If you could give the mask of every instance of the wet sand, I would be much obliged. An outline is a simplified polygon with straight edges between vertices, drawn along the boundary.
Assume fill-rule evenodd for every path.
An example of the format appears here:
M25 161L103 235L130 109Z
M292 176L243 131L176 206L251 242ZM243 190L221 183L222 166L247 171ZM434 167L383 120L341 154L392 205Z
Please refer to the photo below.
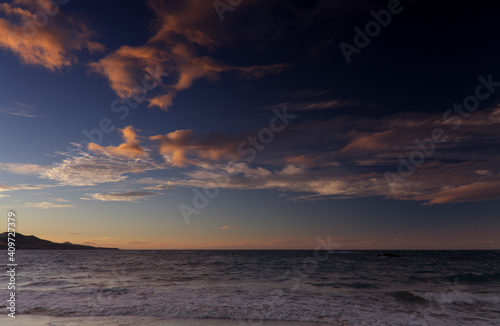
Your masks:
M335 324L302 322L278 321L253 321L235 320L213 319L164 319L153 317L127 316L108 316L86 317L58 317L39 315L19 315L14 319L3 315L0 319L0 325L27 326L114 326L118 325L123 326L134 326L138 325L145 326L285 326L289 325L298 326L312 326L333 325ZM348 325L340 323L338 325Z

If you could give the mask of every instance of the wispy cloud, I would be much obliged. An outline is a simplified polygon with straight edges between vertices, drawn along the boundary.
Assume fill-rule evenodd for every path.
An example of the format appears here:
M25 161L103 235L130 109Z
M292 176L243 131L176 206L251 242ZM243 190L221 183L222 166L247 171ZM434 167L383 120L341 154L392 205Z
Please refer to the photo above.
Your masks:
M401 114L377 119L352 116L335 117L328 121L307 121L298 126L291 126L289 133L283 135L286 139L280 143L280 147L266 155L264 152L251 164L226 159L196 165L194 169L184 172L186 178L174 178L167 180L145 178L138 181L158 187L217 187L231 189L273 189L284 191L288 198L295 200L315 200L329 198L347 198L377 196L399 200L410 200L433 204L500 199L500 184L498 127L500 122L497 118L498 107L476 112L473 118L462 122L459 133L448 126L445 141L436 145L435 149L425 162L417 167L411 176L398 183L395 191L386 179L385 172L390 171L397 173L402 157L414 151L422 151L420 142L431 136L435 128L445 128L441 115L419 114ZM330 139L332 151L325 152L323 148L315 146L317 142L323 142ZM297 145L301 148L298 152Z
M151 170L163 169L166 167L157 164L149 158L137 158L133 159L125 157L96 156L84 151L80 148L75 156L69 156L61 162L52 165L41 173L40 177L44 179L50 179L56 181L61 185L80 186L90 186L110 182L117 182L125 180L129 177L125 174L134 173L139 173ZM80 145L75 144L76 148Z
M216 187L231 189L275 189L284 192L290 200L314 200L326 198L347 198L377 196L399 200L413 200L433 204L453 202L486 200L500 198L500 193L495 190L500 181L498 135L500 123L498 107L476 112L473 117L462 122L459 133L445 123L440 115L409 113L377 118L344 115L321 121L305 120L286 129L280 136L279 144L268 151L262 151L252 163L242 162L237 150L238 144L244 137L222 133L208 133L196 134L191 130L179 130L146 138L137 134L137 130L130 126L121 130L124 143L118 146L103 147L95 150L98 155L87 152L80 147L75 156L65 155L63 160L50 166L42 166L34 164L0 163L0 169L15 174L37 175L41 178L55 181L55 185L0 185L0 192L24 189L41 189L52 186L94 186L105 183L126 181L132 175L158 170L181 168L182 177L176 177L166 180L148 176L132 181L143 185L142 190L119 193L90 192L82 199L108 201L134 201L159 194L151 190L162 190L180 187ZM390 171L397 173L402 157L414 151L422 151L420 142L430 136L435 128L447 129L446 140L438 144L431 155L394 189L388 182L384 173ZM137 145L141 138L146 144L136 152L145 154L136 158L125 145ZM148 149L148 142L156 142L158 152L167 162L158 163L154 160L156 148ZM326 144L330 150L326 151L318 143Z
M500 198L500 180L491 181L483 181L462 185L454 188L442 190L435 193L414 197L413 200L426 201L430 204L441 204L457 202L466 202L490 200Z
M31 175L35 175L40 173L44 171L47 167L36 164L11 163L0 163L0 170L3 170L8 172L12 174Z
M87 200L111 201L135 202L142 198L154 196L158 195L159 193L147 191L127 191L129 192L117 193L116 192L110 193L87 193L86 196L88 197L83 197L80 199Z
M49 202L27 202L23 205L26 207L30 207L43 209L62 208L70 208L75 207L74 205L70 204L57 204Z
M98 244L98 242L103 241L105 241L111 238L109 237L100 237L102 238L98 238L87 240L80 244L85 245L87 245L94 246Z
M130 242L127 244L136 245L143 245L152 244L152 242L144 241L133 241L135 242Z
M156 185L149 186L143 187L142 188L142 189L147 190L169 190L174 188L165 185L159 184Z
M301 102L290 102L282 103L276 106L281 106L286 105L289 110L294 111L319 110L329 109L333 109L345 107L356 107L362 104L358 101L354 100L332 99L328 99L326 100L313 100Z
M239 227L231 226L223 226L220 228L224 230L227 229L234 229Z
M184 179L156 180L152 179L140 179L145 183L162 184L172 187L197 187L201 188L212 187L221 187L229 189L274 189L293 192L308 192L320 196L335 196L339 198L348 198L358 196L389 195L389 190L382 181L382 174L362 174L355 176L350 176L351 172L345 169L335 169L311 170L300 167L292 168L288 165L278 170L273 171L260 167L251 168L243 162L236 165L219 165L185 173L190 178ZM227 179L228 174L232 177Z
M69 202L71 201L66 199L60 198L53 198L54 201L61 202Z
M42 117L43 116L39 114L38 115L37 110L34 106L18 102L10 102L12 105L8 107L0 107L0 112L2 113L11 115L16 116L32 118Z
M63 157L62 161L56 162L51 165L44 166L36 164L16 163L0 163L0 170L13 174L34 175L41 179L47 179L57 182L51 185L16 185L12 186L0 185L0 191L23 189L42 189L47 187L62 186L92 186L103 183L124 181L129 177L128 174L141 173L152 170L160 170L168 167L164 163L158 164L151 158L146 155L148 150L137 145L138 140L135 131L132 127L128 127L121 130L126 143L116 147L112 146L99 148L94 147L95 151L101 155L95 155L84 150L80 144L73 144L75 150L73 154L58 152L59 156ZM136 157L136 153L144 153L140 157Z
M21 190L36 190L48 188L50 187L54 187L54 185L36 185L22 184L12 185L0 184L0 192L10 191Z

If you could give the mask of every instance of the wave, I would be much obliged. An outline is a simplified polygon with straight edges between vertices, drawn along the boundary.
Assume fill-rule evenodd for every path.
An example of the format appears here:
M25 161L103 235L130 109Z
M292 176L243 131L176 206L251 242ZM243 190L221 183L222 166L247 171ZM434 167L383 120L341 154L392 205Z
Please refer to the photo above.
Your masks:
M396 300L408 303L423 304L427 303L430 301L425 298L409 291L396 291L391 293L391 294Z
M429 292L420 293L417 295L428 300L446 304L464 303L471 304L491 304L493 305L500 304L500 293L476 293L454 290L456 291L451 291Z
M27 283L21 286L28 287L45 287L58 286L73 285L74 283L68 281L62 280L54 280L50 281L39 281L35 282Z
M23 307L19 307L19 313L27 315L44 315L61 317L80 316L147 316L152 317L182 319L186 318L205 319L253 320L247 325L254 325L255 321L264 320L337 323L340 318L346 320L349 316L341 316L342 310L333 304L331 309L338 309L338 313L326 313L321 304L308 306L315 301L308 297L296 297L289 304L285 304L285 297L270 298L267 292L257 293L242 293L238 295L215 293L210 291L194 290L187 287L173 291L153 289L115 288L90 289L82 291L39 291L25 290L23 294Z
M455 290L453 291L399 291L391 292L390 295L400 302L418 304L424 304L432 302L435 302L443 304L456 304L463 303L480 305L487 304L495 305L500 304L500 293L477 293Z
M363 289L379 289L380 287L381 286L371 283L356 282L346 283L347 282L342 283L338 282L340 283L306 283L317 287L323 287L342 288Z
M189 286L159 287L145 288L108 287L104 288L69 289L53 291L38 291L27 288L20 293L20 299L23 303L19 308L19 314L62 316L146 316L162 318L189 318L204 319L208 318L242 320L264 320L333 323L343 322L356 325L376 325L377 323L360 324L359 322L373 319L391 321L390 325L408 325L408 322L395 323L398 318L416 318L413 313L434 311L436 301L445 305L448 312L443 318L450 318L462 310L459 303L476 304L467 309L468 316L473 319L485 305L492 307L500 303L500 294L490 293L474 293L454 291L444 292L390 291L388 297L377 291L367 291L365 295L356 290L340 290L324 288L315 297L310 290L281 292L271 291L267 288L197 288ZM405 307L394 308L394 299ZM458 325L455 320L450 320L449 325Z
M123 295L128 293L129 291L129 289L116 287L111 287L113 288L106 288L98 289L95 291L99 294L112 295Z
M496 282L500 282L500 273L463 273L459 274L456 274L446 277L447 280L451 282L468 283L481 283Z

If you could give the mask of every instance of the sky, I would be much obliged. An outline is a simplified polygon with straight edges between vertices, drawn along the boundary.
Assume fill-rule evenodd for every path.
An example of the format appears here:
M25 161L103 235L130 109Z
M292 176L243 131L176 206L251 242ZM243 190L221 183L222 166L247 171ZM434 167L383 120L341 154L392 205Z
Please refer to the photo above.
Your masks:
M163 0L140 1L14 0L0 3L0 207L5 217L11 209L17 213L16 231L53 241L130 249L500 249L500 59L498 6L490 2L424 1L391 1Z

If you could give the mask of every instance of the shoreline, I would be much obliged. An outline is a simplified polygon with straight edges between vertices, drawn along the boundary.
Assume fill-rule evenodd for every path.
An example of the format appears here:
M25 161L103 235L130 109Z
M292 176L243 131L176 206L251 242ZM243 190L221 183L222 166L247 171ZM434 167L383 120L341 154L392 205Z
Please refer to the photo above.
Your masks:
M304 322L298 321L260 321L225 319L199 319L189 318L175 319L158 317L136 316L117 315L113 316L82 316L66 317L24 314L11 318L4 315L0 320L0 324L3 324L6 320L8 325L23 326L113 326L117 325L124 326L134 326L138 325L145 326L285 326L289 325L298 326L319 326L323 325L328 326L349 326L345 322L333 323Z

